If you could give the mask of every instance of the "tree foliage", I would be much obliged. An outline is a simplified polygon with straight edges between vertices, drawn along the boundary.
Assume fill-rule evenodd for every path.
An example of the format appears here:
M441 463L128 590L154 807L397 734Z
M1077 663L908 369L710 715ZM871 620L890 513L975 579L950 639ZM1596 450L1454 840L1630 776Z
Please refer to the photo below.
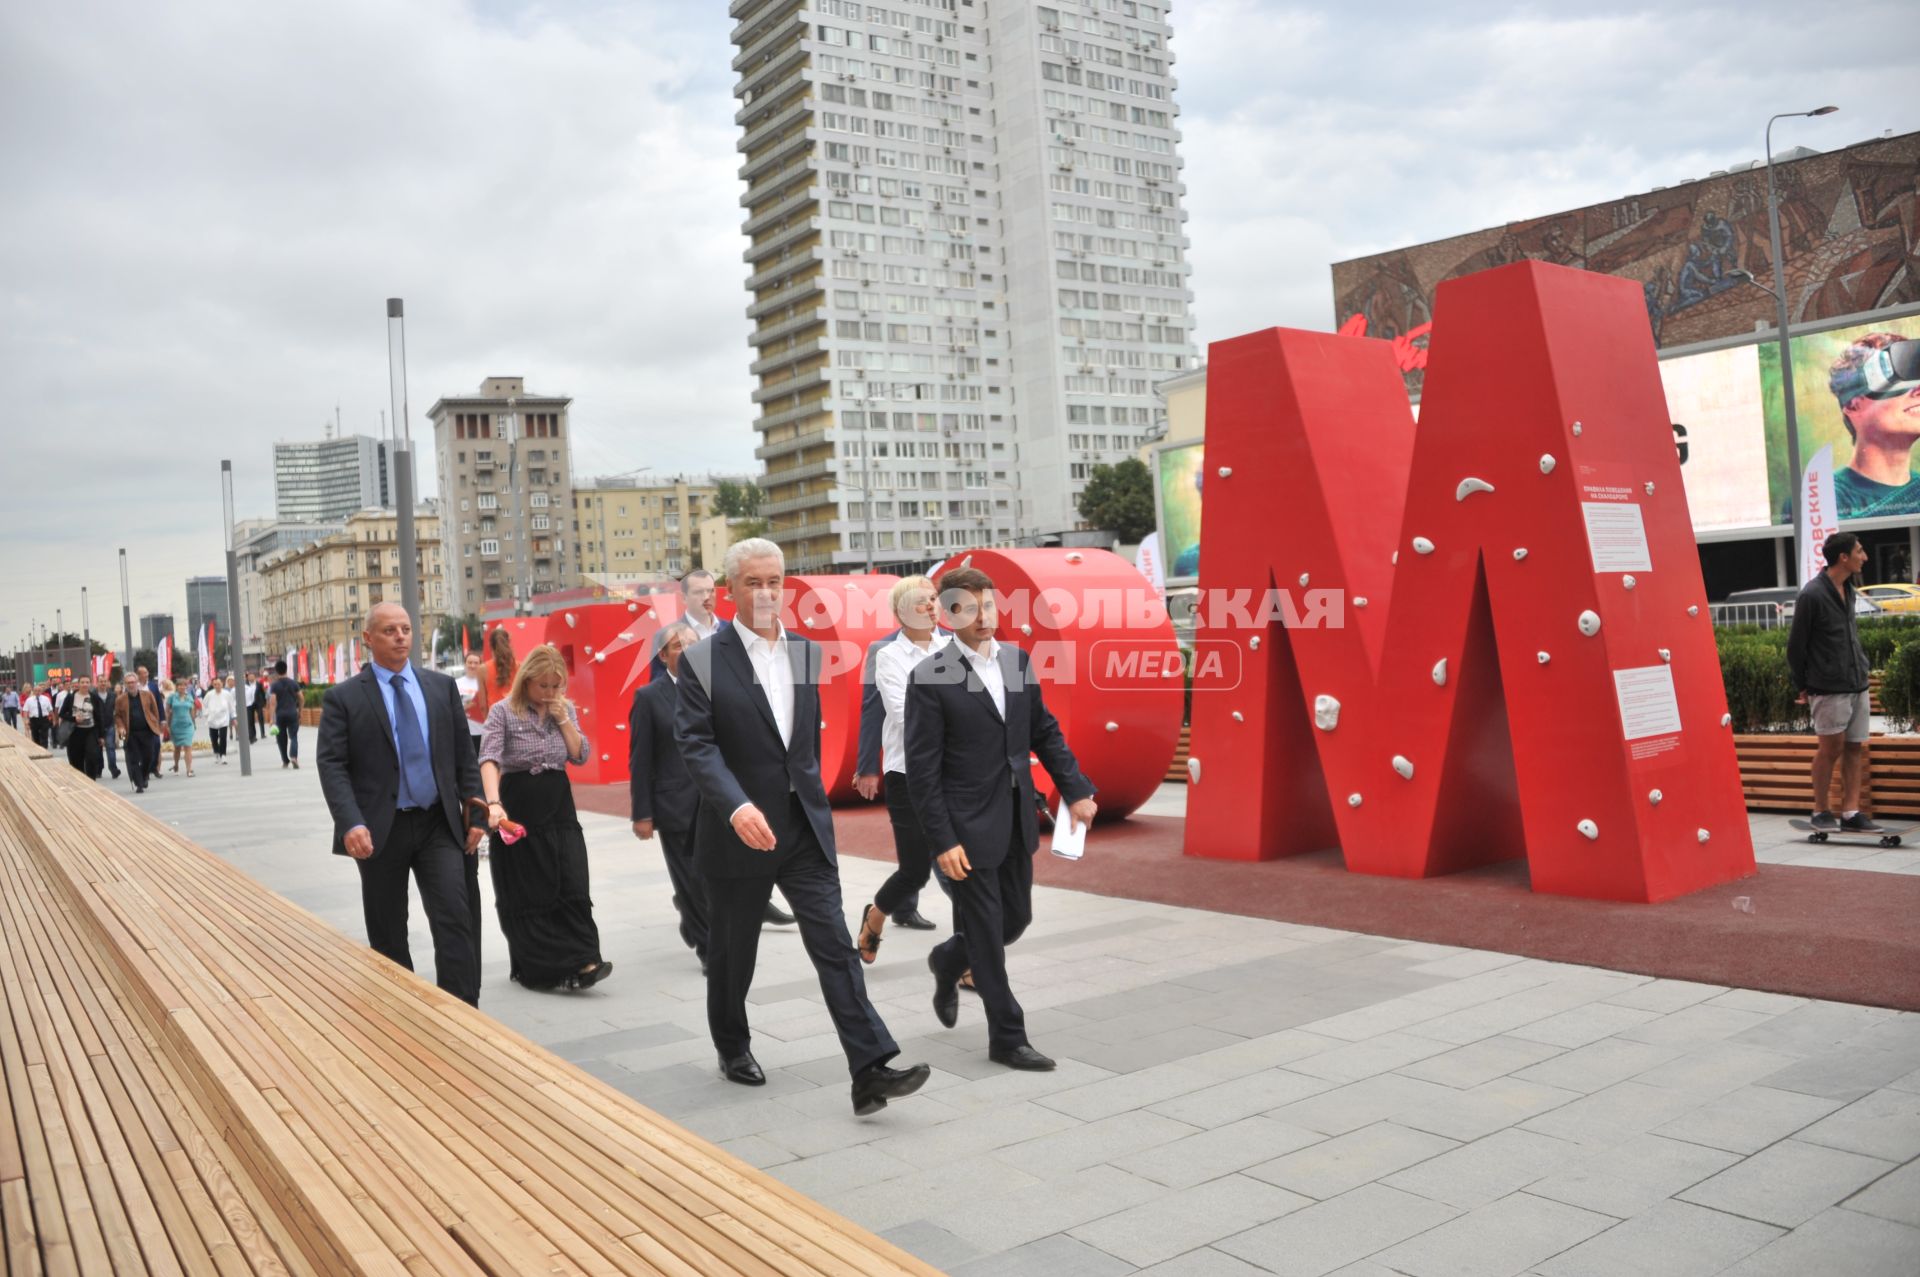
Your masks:
M750 479L742 481L722 478L717 480L711 507L714 511L730 519L750 519L756 517L764 497L764 492L756 482Z
M1114 465L1100 464L1094 466L1078 502L1079 514L1094 527L1111 533L1124 543L1136 543L1156 527L1151 472L1139 458L1128 458Z

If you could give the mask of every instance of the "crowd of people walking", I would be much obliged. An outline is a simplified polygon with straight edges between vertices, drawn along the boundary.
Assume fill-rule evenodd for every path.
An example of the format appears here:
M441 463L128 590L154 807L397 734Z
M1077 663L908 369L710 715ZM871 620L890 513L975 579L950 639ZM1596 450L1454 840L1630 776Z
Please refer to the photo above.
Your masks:
M1080 772L1023 651L998 643L994 582L971 566L897 582L889 598L898 629L870 647L854 787L868 801L886 801L898 867L851 917L843 900L833 816L820 758L822 648L780 623L786 572L779 547L757 537L730 547L726 566L735 619L716 617L714 577L698 571L681 582L681 615L654 635L648 679L635 692L626 724L633 836L660 846L681 937L707 977L707 1018L721 1076L744 1086L766 1082L753 1050L748 1002L763 927L796 925L848 1064L854 1113L865 1116L920 1089L931 1072L925 1064L895 1067L900 1050L864 987L889 925L935 931L919 909L920 893L932 882L952 901L953 932L929 954L932 1010L944 1026L958 1023L961 989L977 991L987 1020L990 1059L1017 1070L1054 1068L1029 1040L1005 955L1033 922L1032 866L1042 814L1027 757L1041 760L1075 823L1094 818L1093 785ZM365 667L324 694L314 761L333 824L332 851L357 863L368 946L411 971L407 913L416 887L432 934L436 983L474 1006L481 992L482 898L478 861L486 858L511 979L530 990L578 992L611 976L594 911L588 851L568 775L593 749L569 696L567 657L549 644L517 656L506 628L493 629L456 678L415 663L413 620L399 604L379 603L364 621ZM122 756L136 793L160 777L163 748L172 747L170 774L195 775L195 737L204 726L217 765L243 720L251 742L272 734L284 768L299 768L303 689L283 661L243 679L160 681L138 667L116 687L95 688L87 677L8 694L5 715L96 780Z

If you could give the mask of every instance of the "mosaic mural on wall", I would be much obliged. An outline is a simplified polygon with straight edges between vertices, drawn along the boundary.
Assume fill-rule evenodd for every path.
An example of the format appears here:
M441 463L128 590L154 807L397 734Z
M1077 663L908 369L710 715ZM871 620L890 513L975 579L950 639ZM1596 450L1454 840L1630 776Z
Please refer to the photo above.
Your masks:
M1656 342L1664 348L1746 333L1775 318L1773 297L1733 276L1742 269L1772 287L1764 168L1738 171L1628 198L1349 261L1332 266L1337 325L1342 331L1395 340L1411 393L1419 393L1434 286L1441 281L1526 258L1632 278L1640 283ZM1911 133L1775 165L1790 310L1793 323L1812 322L1920 300L1920 133Z

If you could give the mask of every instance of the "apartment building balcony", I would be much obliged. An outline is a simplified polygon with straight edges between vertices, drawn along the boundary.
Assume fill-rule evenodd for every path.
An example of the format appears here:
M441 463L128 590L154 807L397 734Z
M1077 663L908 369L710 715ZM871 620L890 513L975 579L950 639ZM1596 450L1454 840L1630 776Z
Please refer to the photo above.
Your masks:
M762 173L796 155L806 153L814 142L806 128L795 128L789 135L760 154L745 161L737 172L737 176L751 185Z
M755 459L764 461L826 446L829 442L825 431L808 431L778 442L763 444L755 449Z
M763 502L759 510L761 516L769 519L802 510L818 507L837 507L830 488L797 497L775 502Z
M756 20L751 31L745 22L735 26L729 41L741 50L731 61L731 68L737 73L744 73L759 65L764 56L784 39L791 39L806 32L806 24L800 20L804 4L799 0L790 0L786 13Z
M755 320L789 306L824 295L823 280L817 275L750 304L746 311L746 317Z
M782 348L751 364L749 370L752 375L758 376L822 353L821 339L816 338L800 345Z
M743 128L751 127L754 121L788 97L803 91L807 81L807 68L802 65L795 67L760 91L736 112L735 124Z
M834 535L833 520L822 520L808 523L785 529L775 528L768 531L768 538L779 544L783 545L822 536Z
M771 43L778 47L770 49L760 64L744 71L734 87L734 96L745 103L754 100L762 90L779 82L797 66L802 65L809 52L805 38L806 32L802 30L798 37L783 45L777 40Z
M743 154L751 153L775 138L813 111L813 99L803 96L793 100L792 104L779 109L777 113L758 124L740 138L736 145L736 150Z
M810 186L768 208L743 223L742 233L749 236L756 236L762 231L776 226L793 214L817 202ZM751 249L759 250L762 244L754 244Z
M776 486L825 476L834 472L834 462L831 458L775 471L771 470L762 475L760 482L763 489L770 489Z
M796 255L792 255L778 259L758 270L747 279L745 286L749 292L757 292L768 285L777 282L782 275L797 274L821 258L816 251L817 246L812 246Z
M753 402L761 404L790 395L799 394L828 385L828 371L824 367L810 370L800 375L756 389L751 395Z
M763 432L784 425L807 420L813 417L827 414L830 410L825 406L827 400L823 397L801 405L758 417L751 422L753 429Z

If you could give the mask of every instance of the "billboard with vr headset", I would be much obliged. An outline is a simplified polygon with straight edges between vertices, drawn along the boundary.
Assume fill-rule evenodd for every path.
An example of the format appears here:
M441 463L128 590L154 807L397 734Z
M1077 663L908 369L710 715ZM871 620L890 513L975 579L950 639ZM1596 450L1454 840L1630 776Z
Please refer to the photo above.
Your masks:
M1834 489L1838 517L1843 521L1920 514L1920 482L1914 475L1913 447L1920 438L1920 315L1793 337L1792 346L1794 394L1802 465L1826 446L1833 447ZM1777 343L1758 347L1758 363L1767 447L1769 507L1780 522L1785 522L1791 484L1786 461L1784 401Z

